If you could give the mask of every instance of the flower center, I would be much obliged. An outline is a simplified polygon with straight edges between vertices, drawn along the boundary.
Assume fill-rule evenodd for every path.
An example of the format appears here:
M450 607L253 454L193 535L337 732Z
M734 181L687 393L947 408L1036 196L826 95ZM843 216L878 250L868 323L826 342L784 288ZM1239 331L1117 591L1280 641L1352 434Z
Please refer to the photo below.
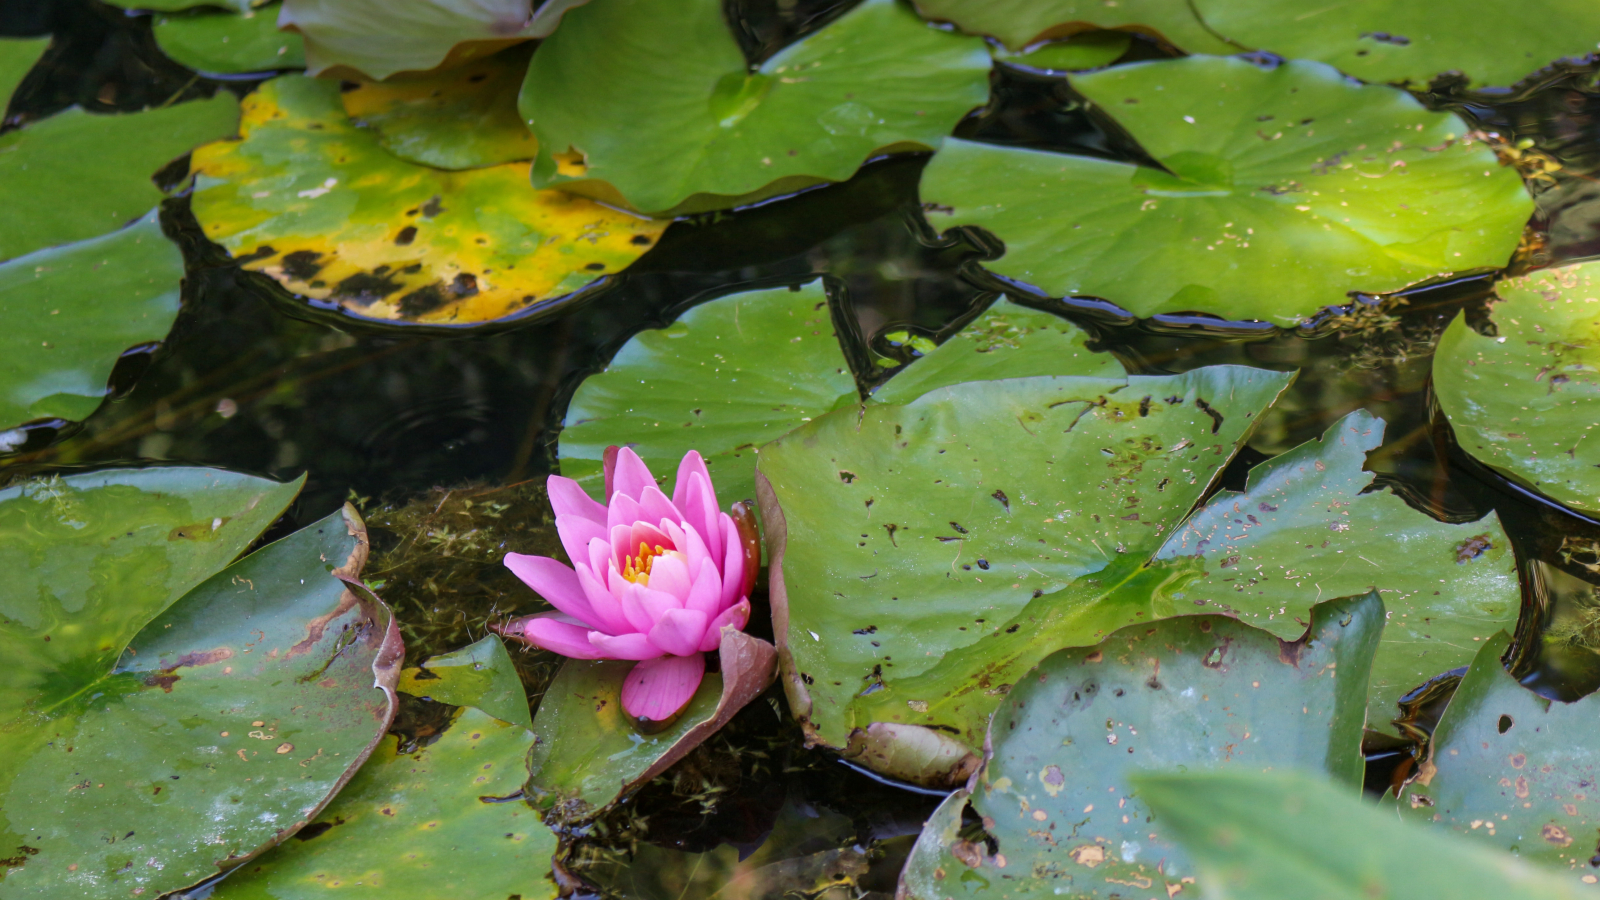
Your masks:
M650 572L656 558L665 554L673 552L659 545L652 548L641 542L637 554L626 558L622 574L624 578L642 586L648 586Z

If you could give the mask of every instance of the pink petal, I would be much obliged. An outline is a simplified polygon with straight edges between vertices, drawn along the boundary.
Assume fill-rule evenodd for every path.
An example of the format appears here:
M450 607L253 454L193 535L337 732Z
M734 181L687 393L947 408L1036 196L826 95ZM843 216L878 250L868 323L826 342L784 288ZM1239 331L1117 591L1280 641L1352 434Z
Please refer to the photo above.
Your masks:
M708 480L698 472L690 474L690 484L685 493L685 502L678 506L684 515L684 521L696 530L705 542L709 553L720 567L724 565L723 552L724 544L720 529L719 512L713 491Z
M648 631L654 624L658 616L652 616L637 594L638 586L621 575L617 568L613 565L609 570L606 577L608 591L617 599L628 626L627 631L643 633Z
M613 636L589 631L588 638L599 658L635 660L645 660L657 658L663 654L662 650L654 645L646 635L639 633L632 633Z
M637 500L618 491L613 497L607 509L608 513L607 522L608 527L614 528L620 525L630 525L642 519L642 510Z
M668 656L639 663L626 676L621 696L621 701L625 711L635 718L656 722L669 720L678 715L693 697L703 678L705 670L704 654L696 653L689 656Z
M599 633L544 615L537 615L525 621L523 628L524 639L530 644L571 658L584 659L594 659L607 658L591 643L590 635Z
M568 515L579 516L599 524L604 524L606 520L606 507L592 499L575 480L552 474L547 480L547 491L551 505L557 517Z
M692 475L697 473L703 477L707 485L711 485L711 477L702 455L697 450L690 450L684 456L681 461L676 474L673 497L674 504L681 510L685 508L684 504ZM713 504L715 499L713 494Z
M709 651L717 649L720 643L722 627L731 626L739 630L743 630L748 621L751 610L747 600L743 600L723 612L710 622L700 645L701 651Z
M711 561L715 565L704 541L698 531L684 522L681 529L676 526L669 530L669 535L673 534L674 528L681 537L680 541L677 535L673 535L679 551L685 553L685 560L690 572L698 572L702 562Z
M613 545L609 535L604 538L593 538L589 541L587 549L587 558L589 566L594 573L604 573L616 558L613 549ZM575 568L579 561L574 559Z
M678 508L656 486L650 486L643 491L640 498L641 518L646 521L658 524L664 520L675 522L681 521L683 517Z
M556 560L546 557L507 553L504 563L515 575L558 610L584 622L590 629L598 625L592 607L575 571Z
M585 517L570 513L557 516L556 523L559 538L570 560L575 563L583 561L588 557L588 549L590 542L597 538L604 540L607 533L604 525Z
M669 654L684 656L697 653L704 638L709 617L701 611L686 609L672 609L665 612L649 633L650 642Z
M637 553L640 545L643 544L652 549L659 547L666 550L674 550L678 549L666 532L657 526L642 520L633 523L630 530L628 553Z
M707 558L701 561L700 571L696 574L691 588L685 597L684 608L699 611L710 617L719 613L725 607L721 600L723 592L722 579L711 559Z
M661 617L669 611L683 608L683 601L681 597L644 586L628 583L623 600L623 608L630 622L641 621L648 623L636 628L641 632L648 632Z
M578 580L589 602L594 619L590 620L595 629L610 634L619 634L635 630L627 620L620 601L608 588L589 566L578 564L575 568Z
M604 452L603 458L604 493L605 500L608 505L614 493L614 472L620 447L611 444Z
M653 561L647 585L649 589L666 593L678 598L680 606L684 605L683 601L690 594L691 582L690 572L684 561L673 555L657 556Z
M616 497L625 496L636 500L640 498L645 488L656 485L656 481L646 465L630 447L622 447L618 452L613 481L615 489L611 502L615 502Z
M744 549L737 530L729 517L724 514L722 518L729 518L725 528L726 538L722 571L722 583L721 606L726 608L744 598L746 575L746 562L744 558Z

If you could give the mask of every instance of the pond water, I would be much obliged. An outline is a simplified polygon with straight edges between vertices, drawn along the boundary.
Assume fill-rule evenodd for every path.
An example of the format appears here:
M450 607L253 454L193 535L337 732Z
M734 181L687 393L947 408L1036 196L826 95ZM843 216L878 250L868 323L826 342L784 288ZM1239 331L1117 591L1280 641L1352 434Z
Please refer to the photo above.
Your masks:
M1387 437L1368 465L1412 507L1453 523L1497 512L1513 543L1526 590L1513 674L1544 696L1571 700L1600 688L1600 655L1574 642L1541 640L1551 622L1592 624L1600 579L1600 524L1527 491L1476 463L1455 445L1430 397L1431 344L1459 310L1481 322L1494 273L1414 289L1382 301L1362 297L1348 312L1287 331L1188 315L1136 321L1102 305L1035 298L976 267L990 249L968 239L939 240L920 224L917 182L928 157L910 152L868 162L854 178L734 211L681 217L645 257L580 300L538 319L474 330L383 328L305 305L263 276L243 271L202 235L183 195L162 203L162 225L185 252L183 308L167 341L124 355L112 376L114 399L81 424L37 427L18 451L0 457L0 487L26 477L163 462L211 466L287 480L306 472L306 488L263 543L320 520L352 498L373 526L383 595L401 618L410 663L481 637L489 618L532 609L495 562L506 534L552 543L544 508L491 522L459 507L459 529L484 528L458 552L418 549L418 538L465 497L543 504L539 484L554 466L555 436L573 391L637 331L665 325L696 302L754 287L796 284L820 273L851 318L842 335L860 383L869 388L893 370L870 363L875 356L910 362L912 335L942 340L999 292L1073 319L1134 373L1162 375L1225 362L1301 373L1224 475L1221 487L1242 490L1249 467L1317 436L1345 414L1363 407L1388 421ZM889 897L913 838L944 794L885 779L821 749L807 750L776 687L708 742L601 821L566 836L565 875L576 890L646 900L698 897ZM1594 68L1567 67L1513 92L1474 94L1440 88L1419 98L1560 164L1552 177L1533 181L1539 208L1515 263L1528 268L1600 256L1600 97ZM96 111L132 110L226 90L244 96L259 80L199 78L162 57L144 18L86 0L2 0L0 35L54 35L56 46L10 107L11 117L38 118L75 104ZM960 124L957 136L1140 163L1144 154L1113 122L1089 113L1064 78L1002 67L991 107ZM734 2L747 55L757 59L831 20L838 3ZM1380 792L1411 764L1396 740L1371 736L1366 785ZM554 672L555 656L529 651L517 662L534 699ZM1415 727L1429 731L1455 681L1447 676L1417 702ZM427 704L412 700L395 728L425 728ZM1123 60L1163 57L1156 43L1137 37Z

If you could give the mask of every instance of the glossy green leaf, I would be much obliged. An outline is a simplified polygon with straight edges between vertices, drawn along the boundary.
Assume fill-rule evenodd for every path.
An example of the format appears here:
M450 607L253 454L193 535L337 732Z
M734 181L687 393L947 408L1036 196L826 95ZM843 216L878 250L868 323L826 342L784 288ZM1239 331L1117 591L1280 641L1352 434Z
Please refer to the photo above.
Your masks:
M772 644L725 627L719 650L721 673L708 673L680 716L660 732L641 734L620 705L622 682L635 663L629 661L568 659L542 698L534 721L535 745L529 757L530 776L527 788L531 804L546 811L546 821L571 824L586 821L690 752L771 684L777 658Z
M0 103L8 103L16 89L41 57L50 44L50 38L23 39L22 38L0 38Z
M280 22L304 35L309 72L329 77L385 79L398 73L421 72L458 65L490 54L510 44L546 36L556 29L568 11L588 0L314 0L285 0Z
M214 900L297 900L335 896L452 900L517 897L523 900L553 900L557 891L548 871L558 838L526 803L503 800L518 793L527 775L525 759L534 737L526 728L501 721L478 709L464 708L432 743L400 752L396 735L386 735L373 755L342 792L298 837L243 868L216 888Z
M354 124L374 130L382 147L403 160L443 169L460 170L534 159L539 145L518 113L517 98L527 66L528 54L515 48L443 73L391 83L362 83L340 94L344 107Z
M1123 378L1039 377L965 383L939 389L906 404L837 410L762 448L758 479L770 562L774 618L791 706L816 741L843 748L860 728L868 741L858 752L881 757L887 745L955 732L950 753L978 748L986 719L1014 678L1056 648L1093 643L1124 624L1176 612L1169 598L1194 567L1142 567L1250 434L1257 417L1290 382L1290 374L1219 365L1173 376ZM895 727L874 737L872 723ZM1104 569L1104 578L1074 583Z
M1325 772L1354 788L1362 782L1366 676L1383 627L1384 608L1375 594L1317 604L1306 636L1289 644L1268 633L1224 616L1185 616L1119 630L1097 646L1063 650L1048 657L1004 698L989 729L990 753L970 801L997 845L995 852L947 843L921 849L942 862L951 889L923 895L927 900L971 893L985 882L1004 896L1124 897L1131 886L1141 896L1172 896L1185 892L1197 873L1128 780L1141 770L1240 769L1255 771L1293 767Z
M1076 34L1092 28L1115 29L1154 35L1188 53L1231 54L1240 50L1208 31L1187 0L1122 0L1108 4L1102 0L915 0L916 8L929 19L952 22L966 32L993 36L1015 51L1039 41Z
M1475 844L1402 823L1362 802L1354 790L1297 772L1146 773L1131 779L1134 788L1197 863L1207 896L1231 900L1370 900L1374 898L1449 898L1453 900L1570 900L1593 896L1591 888Z
M1509 540L1493 512L1477 522L1446 524L1414 510L1388 490L1366 493L1374 474L1363 469L1367 453L1381 445L1385 423L1361 409L1332 424L1320 440L1308 442L1251 469L1245 492L1221 491L1169 538L1157 557L1201 556L1207 563L1206 576L1184 587L1178 598L1192 605L1238 617L1287 640L1297 638L1307 625L1310 606L1319 599L1378 590L1389 616L1370 679L1368 728L1393 733L1398 699L1433 677L1469 663L1482 642L1502 629L1514 629L1522 603L1516 564Z
M1441 274L1505 266L1534 207L1515 170L1500 166L1490 148L1461 140L1471 128L1454 114L1429 112L1402 90L1353 83L1321 63L1289 62L1269 70L1237 58L1194 57L1116 67L1072 79L1073 86L1127 130L1167 171L1094 158L960 141L950 141L925 170L920 191L928 220L938 231L971 224L990 231L1005 243L1004 255L984 266L1050 296L1085 295L1106 299L1140 316L1192 311L1292 325L1329 305L1346 303L1350 291L1382 294Z
M1500 663L1510 640L1503 632L1484 644L1451 699L1433 735L1428 758L1417 777L1401 790L1399 806L1403 814L1471 837L1532 860L1586 873L1592 872L1596 830L1600 825L1600 799L1594 791L1600 777L1600 743L1595 732L1600 696L1592 694L1572 703L1548 700L1524 688Z
M305 66L304 42L298 35L279 31L277 25L278 6L274 4L237 14L215 10L196 11L186 14L157 16L153 26L154 35L163 53L180 64L200 72L230 74L301 68Z
M1435 76L1449 72L1464 73L1471 87L1508 86L1564 57L1583 57L1595 52L1600 33L1600 9L1582 0L1549 0L1533 8L1481 0L1453 5L1450 15L1404 0L1356 0L1298 15L1285 15L1285 7L1273 0L1194 0L1192 7L1216 33L1244 47L1269 51L1285 57L1318 60L1369 82L1407 83L1414 88L1425 88Z
M721 5L700 0L598 0L571 12L562 28L541 45L530 66L520 106L541 144L534 180L542 186L561 185L652 213L726 207L825 181L844 181L875 153L907 149L937 149L956 122L987 98L990 58L980 41L934 29L891 0L867 0L823 29L785 48L752 71L727 27ZM557 173L554 155L571 149L583 157L588 171L576 178Z
M120 354L129 348L164 339L177 315L184 260L178 248L164 237L155 211L131 228L61 247L37 251L0 264L0 317L9 327L0 337L0 453L13 448L21 441L6 438L6 429L31 420L57 418L76 421L89 417L107 395L107 382Z
M1134 39L1126 32L1105 30L1079 33L1068 38L1049 41L1012 52L999 47L995 51L995 57L1006 62L1053 71L1076 71L1097 68L1111 64L1125 53Z
M113 470L23 483L0 491L0 570L9 573L0 583L0 657L7 661L8 675L0 685L0 722L10 722L68 702L110 671L134 635L181 597L229 563L277 518L299 491L303 479L285 485L255 477L203 468L159 468L140 470Z
M238 122L238 102L224 90L211 99L128 114L90 114L76 107L0 136L0 205L9 210L26 210L26 215L13 214L0 218L0 261L36 250L98 236L122 227L154 207L164 196L151 179L160 168L202 143L234 133Z
M1490 314L1498 336L1480 336L1459 315L1440 336L1433 364L1433 389L1461 447L1480 461L1517 482L1591 516L1600 516L1600 264L1591 263L1538 272L1498 283Z
M835 338L829 303L820 279L795 291L779 288L733 294L691 308L665 329L642 331L623 346L604 371L585 380L572 398L559 439L561 474L578 480L597 498L603 495L602 458L607 445L630 445L658 476L672 476L686 451L696 449L706 458L718 497L724 504L754 497L753 474L755 448L836 407L857 402L856 382Z
M532 728L532 722L525 690L500 636L491 634L465 648L428 659L418 668L404 670L396 689L451 705L475 707L503 721L525 728Z
M1024 307L1002 298L944 343L923 356L874 392L871 399L885 403L905 403L933 390L964 382L1048 375L1069 375L1121 379L1125 374L1122 364L1112 354L1091 352L1086 345L1089 336L1073 323L1057 316Z
M196 184L191 206L206 235L242 259L245 268L266 273L293 292L366 319L460 326L535 313L591 284L598 276L622 270L651 246L666 226L557 191L535 191L528 183L526 162L453 173L405 162L383 149L376 134L351 124L341 103L339 82L292 75L270 80L245 100L241 140L210 143L192 155Z
M402 649L396 624L380 602L355 596L336 575L357 578L367 550L364 528L348 509L276 542L209 578L145 626L113 668L91 669L105 644L77 656L71 684L57 677L48 704L37 704L0 735L0 814L7 846L28 845L25 862L5 874L0 897L126 898L136 890L154 896L194 885L290 836L314 817L360 766L389 725ZM193 521L165 535L161 513L187 499L180 495L146 501L129 549L102 553L98 572L77 570L48 584L76 605L105 595L113 584L129 585L107 600L115 603L161 573L139 546L159 541L227 544L224 534L244 532L241 519ZM128 538L110 531L113 518L94 515L86 497L46 483L14 502L32 502L48 512L34 517L57 532L81 528L83 542L114 546ZM50 629L66 645L80 645L89 618L82 607ZM99 475L108 497L132 493L111 488L113 476ZM92 579L118 561L114 582ZM173 476L192 484L192 470L178 470ZM6 653L12 668L29 657Z

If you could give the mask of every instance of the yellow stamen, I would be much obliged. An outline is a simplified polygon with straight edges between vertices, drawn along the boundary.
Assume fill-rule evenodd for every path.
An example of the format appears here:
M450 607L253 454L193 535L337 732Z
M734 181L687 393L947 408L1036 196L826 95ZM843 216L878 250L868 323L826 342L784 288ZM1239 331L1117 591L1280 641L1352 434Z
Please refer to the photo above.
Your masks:
M637 555L625 559L625 565L622 573L624 578L630 581L643 586L648 586L650 572L655 558L667 552L664 547L657 545L652 549L641 541Z

